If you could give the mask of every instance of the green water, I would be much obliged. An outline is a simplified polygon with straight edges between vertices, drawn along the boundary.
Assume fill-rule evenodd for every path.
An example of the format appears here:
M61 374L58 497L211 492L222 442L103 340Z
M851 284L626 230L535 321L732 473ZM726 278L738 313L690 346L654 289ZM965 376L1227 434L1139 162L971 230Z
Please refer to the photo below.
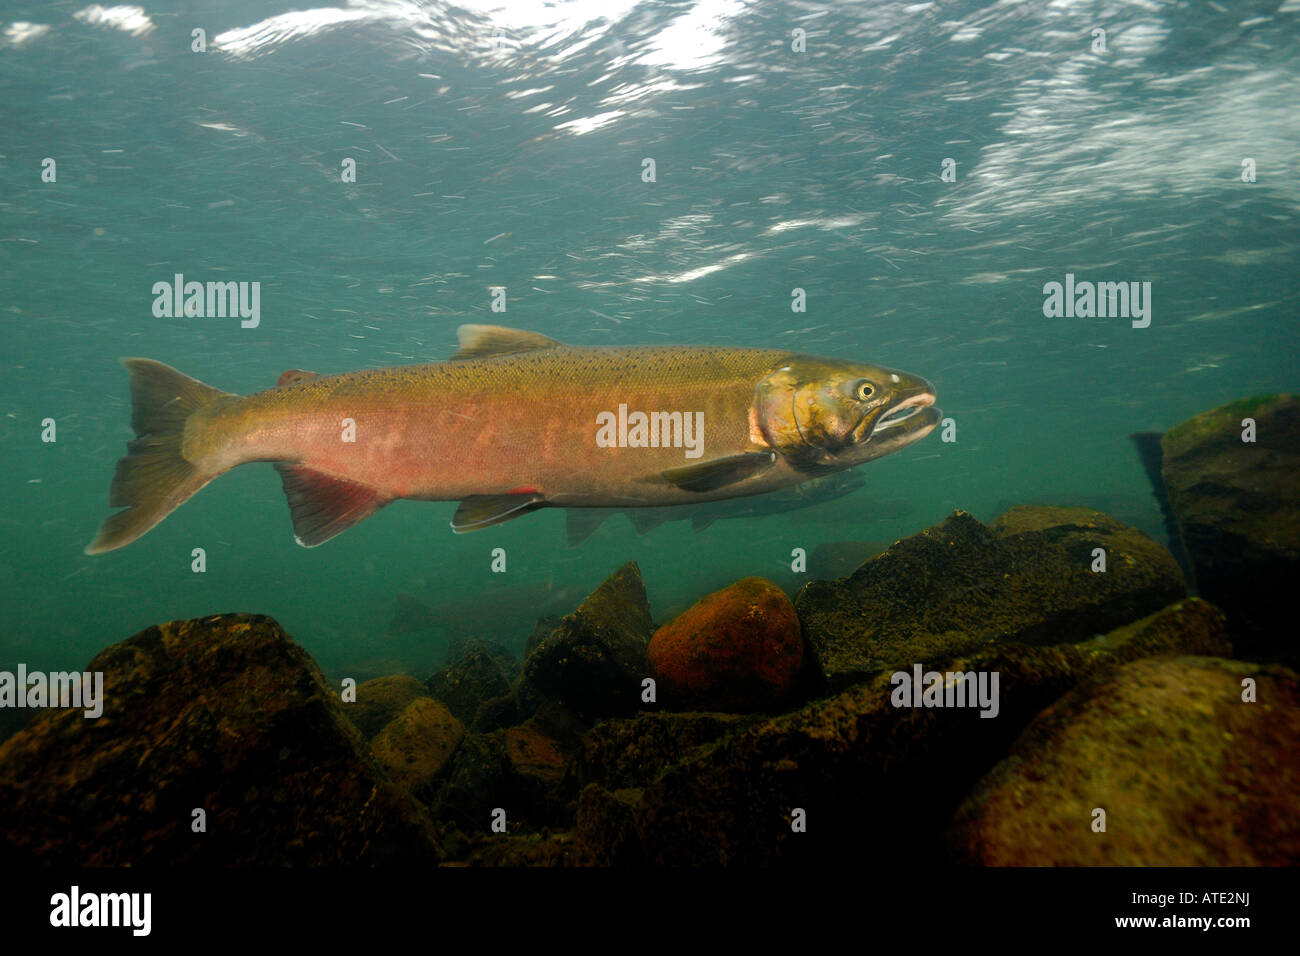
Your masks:
M303 12L286 3L151 4L138 18L97 23L76 4L0 4L0 369L0 495L0 666L79 667L103 647L158 621L236 610L272 614L327 667L433 668L450 638L472 632L519 647L538 612L565 612L623 560L639 561L657 618L744 574L789 581L791 549L844 540L894 541L963 508L989 520L1006 501L1095 502L1156 535L1161 522L1127 435L1167 427L1230 398L1297 388L1298 0L1246 3L653 3L605 3L409 4L367 2ZM94 559L81 552L108 511L108 482L132 432L122 356L151 356L226 391L268 388L285 368L332 372L448 358L462 322L509 324L579 344L692 343L777 347L896 366L929 378L957 429L865 466L867 487L831 505L787 516L721 522L698 535L678 523L641 536L619 515L578 548L566 547L563 512L547 510L475 535L451 534L452 503L400 502L314 551L295 545L278 477L268 464L226 474L135 545ZM261 324L248 330L235 318L155 318L151 287L173 277L261 282ZM1078 279L1151 282L1152 320L1044 318L1043 283ZM429 609L430 625L393 632L399 594ZM492 313L489 286L507 287L507 313ZM506 549L507 573L491 573L492 549ZM1096 26L1107 29L1107 53L1090 51ZM791 312L793 288L807 291L807 312ZM191 571L191 549L206 550L206 572ZM194 29L206 30L207 53L190 51ZM1255 160L1257 182L1242 183L1242 159ZM340 181L346 158L357 161L356 183ZM940 178L944 158L956 160L957 182ZM56 160L56 182L41 181L44 158ZM645 157L656 161L656 182L641 181ZM57 442L42 442L44 419L56 421ZM795 28L806 30L805 52L791 51Z

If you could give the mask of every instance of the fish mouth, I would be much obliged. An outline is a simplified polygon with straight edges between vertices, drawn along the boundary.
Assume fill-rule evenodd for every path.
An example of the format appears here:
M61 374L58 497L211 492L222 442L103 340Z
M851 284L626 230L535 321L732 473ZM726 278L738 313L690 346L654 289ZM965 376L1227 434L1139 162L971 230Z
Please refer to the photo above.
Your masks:
M897 429L909 422L914 426L933 425L937 420L937 410L932 409L937 397L930 391L922 391L898 402L872 423L866 418L855 430L854 441L874 440L889 433L891 429ZM919 416L930 421L913 420Z

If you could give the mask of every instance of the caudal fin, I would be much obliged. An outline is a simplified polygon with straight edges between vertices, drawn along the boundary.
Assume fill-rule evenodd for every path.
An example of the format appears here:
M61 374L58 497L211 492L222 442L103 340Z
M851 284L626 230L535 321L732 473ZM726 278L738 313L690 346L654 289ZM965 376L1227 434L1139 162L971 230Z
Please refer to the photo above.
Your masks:
M181 454L186 422L195 411L230 394L210 387L157 361L135 358L123 360L129 372L133 408L132 425L137 437L128 443L128 454L119 460L110 490L110 507L125 508L104 520L95 539L85 549L86 554L97 554L120 548L141 537L216 475L202 474Z

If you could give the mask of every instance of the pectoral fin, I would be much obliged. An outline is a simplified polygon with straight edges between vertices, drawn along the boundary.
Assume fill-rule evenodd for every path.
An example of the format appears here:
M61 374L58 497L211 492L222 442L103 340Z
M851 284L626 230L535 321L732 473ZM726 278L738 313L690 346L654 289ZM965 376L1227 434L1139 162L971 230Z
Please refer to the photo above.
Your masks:
M461 501L451 521L453 532L460 533L476 530L505 522L547 504L542 493L528 493L472 496Z
M775 463L776 455L772 452L751 452L667 470L661 474L665 479L683 489L698 492L712 491L744 480Z

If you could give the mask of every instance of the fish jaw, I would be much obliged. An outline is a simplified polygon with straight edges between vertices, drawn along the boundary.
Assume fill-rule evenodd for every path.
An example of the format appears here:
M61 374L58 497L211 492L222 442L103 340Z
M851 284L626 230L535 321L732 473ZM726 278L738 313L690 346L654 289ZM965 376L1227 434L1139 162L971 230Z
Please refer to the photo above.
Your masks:
M795 356L758 383L754 416L764 437L793 466L811 476L830 473L886 455L926 436L940 420L933 384L922 378L891 368Z

